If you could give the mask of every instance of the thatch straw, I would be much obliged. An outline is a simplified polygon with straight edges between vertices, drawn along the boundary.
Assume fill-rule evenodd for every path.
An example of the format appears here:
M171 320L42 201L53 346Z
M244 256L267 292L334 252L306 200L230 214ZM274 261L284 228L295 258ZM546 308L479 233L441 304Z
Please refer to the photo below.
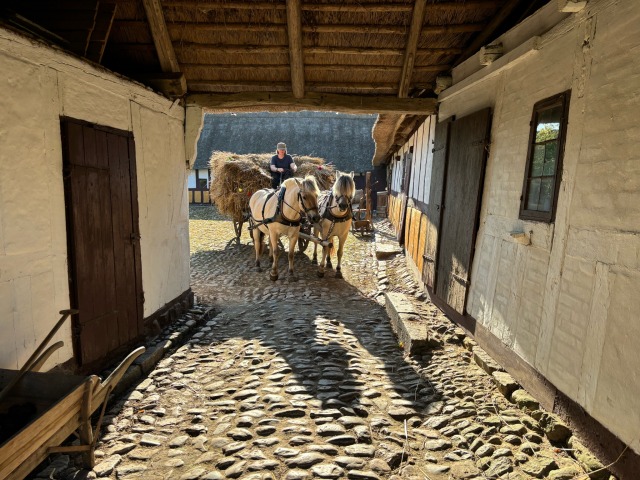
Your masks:
M271 176L268 170L272 154L248 154L240 155L228 152L213 152L210 161L212 177L210 192L211 199L221 213L230 217L235 221L241 221L244 213L248 211L250 197L255 191L271 187ZM295 176L302 178L308 175L313 175L316 179L321 190L326 190L332 187L335 180L335 172L333 166L325 164L324 160L316 157L294 156L294 161L298 168Z

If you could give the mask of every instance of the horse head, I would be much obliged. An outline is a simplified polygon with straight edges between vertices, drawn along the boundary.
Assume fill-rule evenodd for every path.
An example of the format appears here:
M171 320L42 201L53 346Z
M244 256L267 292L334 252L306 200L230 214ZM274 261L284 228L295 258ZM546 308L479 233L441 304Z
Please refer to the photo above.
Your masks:
M298 197L299 205L312 223L316 223L320 221L320 216L318 210L318 199L319 189L315 177L311 176L307 176L302 180L295 179L296 182L299 188Z
M355 183L353 179L353 172L346 174L337 171L337 177L332 189L333 195L341 212L345 212L350 207L355 191Z

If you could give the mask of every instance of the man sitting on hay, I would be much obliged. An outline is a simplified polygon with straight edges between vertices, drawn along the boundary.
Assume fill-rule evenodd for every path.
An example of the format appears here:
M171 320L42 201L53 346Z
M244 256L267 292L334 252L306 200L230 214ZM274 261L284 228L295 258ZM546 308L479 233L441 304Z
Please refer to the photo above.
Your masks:
M277 189L284 180L291 178L296 171L297 167L292 157L286 153L286 144L281 142L277 144L277 153L271 159L270 165L271 177L272 177L271 186L273 189Z

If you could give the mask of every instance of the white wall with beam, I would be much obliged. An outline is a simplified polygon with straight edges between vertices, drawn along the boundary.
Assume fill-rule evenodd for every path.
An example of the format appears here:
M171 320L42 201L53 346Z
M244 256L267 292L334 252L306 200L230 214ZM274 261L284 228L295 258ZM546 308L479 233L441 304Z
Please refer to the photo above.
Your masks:
M640 93L640 3L629 1L591 0L583 11L575 13L549 29L548 15L558 15L555 1L508 34L511 41L522 33L513 50L502 59L483 69L460 67L471 72L441 94L440 121L452 115L460 117L488 106L493 108L492 136L467 311L491 332L634 450L640 453L640 411L637 400L640 395L640 315L640 149ZM570 89L571 97L565 152L555 223L545 223L519 220L519 210L526 160L532 110L535 102ZM531 238L528 246L513 238L511 232L523 232Z
M143 286L145 296L144 315L148 316L189 288L188 201L187 203L184 133L184 109L140 85L37 42L0 28L0 88L3 99L0 111L0 332L0 368L20 368L58 319L58 311L70 307L60 117L65 116L119 129L133 132L136 150ZM72 359L71 330L68 322L53 341L63 340L66 345L49 360L48 367Z

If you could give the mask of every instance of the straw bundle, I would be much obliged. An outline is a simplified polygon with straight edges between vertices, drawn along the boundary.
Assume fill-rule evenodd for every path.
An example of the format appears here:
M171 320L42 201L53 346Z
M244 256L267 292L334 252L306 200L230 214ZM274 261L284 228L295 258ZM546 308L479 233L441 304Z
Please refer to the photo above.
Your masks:
M228 152L213 152L210 161L212 176L210 191L211 199L221 213L230 217L235 221L241 221L244 213L249 210L249 199L255 191L265 188L270 188L271 178L269 167L272 154L248 154L240 155ZM295 176L302 178L308 175L313 175L316 179L321 190L329 189L335 181L335 174L333 166L325 164L323 159L314 157L299 156L293 158L298 168Z

